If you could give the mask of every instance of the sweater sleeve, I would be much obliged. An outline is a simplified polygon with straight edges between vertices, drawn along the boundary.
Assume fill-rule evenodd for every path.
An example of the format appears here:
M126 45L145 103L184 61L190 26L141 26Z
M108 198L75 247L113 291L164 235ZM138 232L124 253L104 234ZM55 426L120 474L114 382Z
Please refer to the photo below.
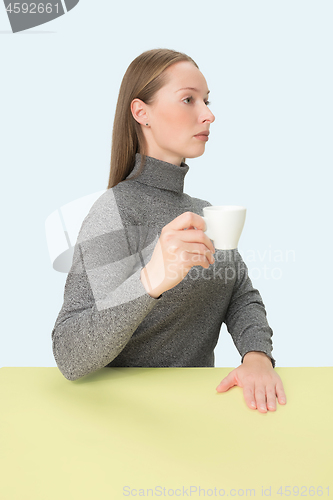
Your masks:
M150 297L142 283L140 277L141 270L148 262L156 244L158 236L152 242L153 236L147 237L148 230L142 226L123 226L113 191L109 189L95 203L82 224L74 250L72 265L66 280L63 305L56 320L52 333L52 349L59 370L69 380L75 380L106 366L122 351L139 325L161 298Z
M236 280L234 285L232 294L225 318L225 323L236 347L242 357L241 363L244 357L247 352L254 351L264 352L271 360L273 368L275 367L275 360L272 356L272 339L273 332L267 321L265 306L258 290L252 287L252 283L248 275L248 269L237 249L235 252L235 264Z

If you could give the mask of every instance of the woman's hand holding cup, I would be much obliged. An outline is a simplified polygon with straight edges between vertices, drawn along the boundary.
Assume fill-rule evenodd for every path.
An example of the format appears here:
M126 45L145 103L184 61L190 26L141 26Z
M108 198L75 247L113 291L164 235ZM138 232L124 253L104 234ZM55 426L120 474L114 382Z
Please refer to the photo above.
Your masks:
M190 212L185 212L163 227L158 241L153 252L151 259L141 272L141 280L148 293L153 297L156 298L164 292L172 288L182 281L193 266L198 265L207 268L214 263L214 257L215 249L212 242L205 233L206 228L206 224L203 218L197 214Z

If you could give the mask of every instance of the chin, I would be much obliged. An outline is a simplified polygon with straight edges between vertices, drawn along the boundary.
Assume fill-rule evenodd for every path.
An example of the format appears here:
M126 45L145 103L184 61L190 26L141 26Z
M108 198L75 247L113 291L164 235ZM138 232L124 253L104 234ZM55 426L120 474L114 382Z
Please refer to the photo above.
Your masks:
M196 158L202 156L204 154L205 150L201 151L203 152L195 153L187 153L186 156L183 157L190 158Z

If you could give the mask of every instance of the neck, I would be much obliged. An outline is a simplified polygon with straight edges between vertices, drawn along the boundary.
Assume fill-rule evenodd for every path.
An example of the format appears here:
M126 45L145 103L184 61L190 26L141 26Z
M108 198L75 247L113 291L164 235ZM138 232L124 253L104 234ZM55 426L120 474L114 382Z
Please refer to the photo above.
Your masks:
M178 165L161 160L150 156L146 156L144 166L141 172L141 154L136 152L135 159L135 163L132 171L126 179L130 179L135 176L134 180L142 184L161 189L164 189L178 193L183 193L185 176L189 170L189 166L182 162Z

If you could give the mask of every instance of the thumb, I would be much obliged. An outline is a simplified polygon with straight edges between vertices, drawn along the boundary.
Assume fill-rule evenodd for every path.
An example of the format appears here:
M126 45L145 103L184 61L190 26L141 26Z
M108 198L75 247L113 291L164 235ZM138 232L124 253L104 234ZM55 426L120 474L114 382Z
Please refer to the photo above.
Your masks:
M236 377L234 371L232 371L224 378L216 388L217 392L225 392L235 385L237 385L237 382Z

